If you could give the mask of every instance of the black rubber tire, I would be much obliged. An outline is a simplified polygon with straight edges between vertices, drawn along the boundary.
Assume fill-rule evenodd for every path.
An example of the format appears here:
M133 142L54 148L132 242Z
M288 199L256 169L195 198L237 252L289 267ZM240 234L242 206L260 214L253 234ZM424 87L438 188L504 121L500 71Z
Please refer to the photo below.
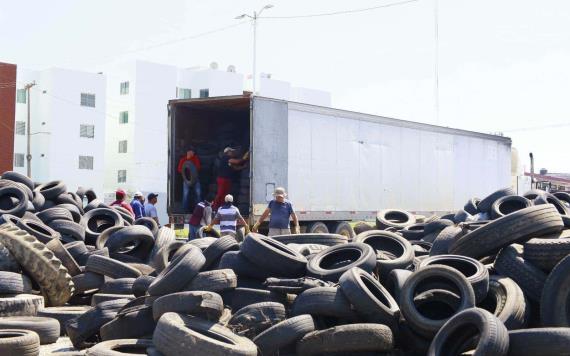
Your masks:
M542 326L563 327L570 327L570 317L566 311L569 310L570 284L570 255L560 261L553 269L548 276L545 283L540 300L540 317Z
M5 295L0 298L0 317L17 316L33 316L37 315L37 311L44 308L44 298L40 296L28 294L20 294L16 295Z
M208 291L217 293L233 289L237 287L237 277L233 270L229 269L220 269L216 270L208 271L198 273L183 289L185 291Z
M378 230L371 230L358 235L354 242L367 244L372 247L376 255L377 265L381 280L385 280L392 269L396 269L405 268L412 263L414 256L414 250L410 242L398 234L390 232Z
M96 289L99 289L105 282L104 276L98 273L90 272L87 272L77 275L72 278L75 288L77 294L79 294Z
M478 205L478 210L481 212L490 213L492 205L496 201L500 198L511 195L516 195L516 192L511 188L505 188L496 191L481 200Z
M53 239L44 245L47 247L51 251L52 251L56 258L60 260L63 266L67 269L70 276L75 276L81 273L80 267L75 260L64 247L60 240L56 239Z
M549 193L545 193L545 194L540 195L534 199L533 203L535 204L533 205L540 205L549 204L554 205L556 209L560 215L566 215L566 216L570 215L569 209L566 207L567 206L555 196Z
M43 210L45 202L45 198L40 192L34 191L33 193L33 197L32 201L31 201L33 205L36 212Z
M354 267L343 274L339 280L340 289L354 307L357 313L361 315L365 321L387 325L395 334L397 331L400 311L397 303L390 294L373 276L359 268Z
M378 212L376 218L376 225L377 229L382 230L392 227L398 229L402 229L408 226L416 223L415 215L403 210L391 209L386 209Z
M236 334L252 339L270 327L286 319L286 311L283 304L275 302L261 302L248 305L236 311L228 322L228 327L233 330Z
M65 324L66 332L75 348L80 349L84 349L92 346L98 341L96 337L99 332L100 327L112 320L123 306L128 303L128 299L120 299L99 303L97 306L90 309L77 318L71 319Z
M0 216L4 214L8 214L13 215L18 217L22 217L26 211L28 204L29 199L27 194L22 188L15 186L4 186L0 188L0 196L3 199L11 199L11 204L9 204L0 208Z
M224 307L223 301L220 295L214 292L196 291L191 291L187 292L180 292L169 294L158 298L152 303L153 311L153 316L154 320L159 320L162 315L169 312L173 312L187 314L197 316L204 319L216 321L221 317Z
M67 189L65 185L62 181L53 181L42 184L35 187L34 190L38 191L43 194L46 199L51 200L55 199L58 196L65 193Z
M334 234L339 234L337 235L345 236L348 240L352 240L356 235L354 230L352 227L348 222L344 221L338 221L340 222L335 222L330 225L329 231Z
M142 217L140 218L135 220L133 224L134 225L139 225L146 226L151 232L153 236L157 236L159 229L158 225L154 219L149 217Z
M253 342L246 338L235 334L230 330L214 322L175 313L166 313L159 320L153 336L153 343L158 350L166 355L188 355L192 354L197 355L222 356L257 356L257 347Z
M513 244L502 249L494 263L494 267L497 272L514 280L521 288L529 299L536 301L540 301L542 291L547 278L547 274L523 258L523 248L521 245Z
M298 295L291 310L291 315L295 316L305 314L310 314L314 316L321 316L352 320L359 320L358 316L353 309L349 300L339 288L335 287L317 287L306 290Z
M32 293L32 282L27 276L23 274L6 271L0 271L0 296L5 295L28 294Z
M531 189L523 194L522 196L532 201L536 198L541 195L546 194L546 191L538 189Z
M135 299L136 299L134 295L116 294L98 293L96 293L92 295L91 300L91 306L96 306L101 303L105 302L125 299L129 301L129 302Z
M535 328L509 331L509 351L507 355L512 356L532 356L536 355L547 356L552 356L567 355L570 342L570 329L563 327L548 327L544 328Z
M455 226L449 226L442 230L436 237L432 244L432 248L428 251L430 256L440 255L449 253L449 248L453 243L464 235L464 231L461 227L453 225Z
M6 317L0 318L0 330L11 329L18 329L29 330L37 333L40 339L40 345L55 343L58 339L60 334L60 325L58 320L49 317L27 316L14 316L12 317Z
M37 213L36 216L41 219L44 224L48 224L55 220L62 220L73 221L73 217L70 211L64 208L59 207L55 206L57 207L50 208Z
M148 289L148 294L155 296L165 295L179 291L197 275L205 262L205 258L200 249L196 248L191 248L182 255L173 260L157 277L151 284Z
M556 192L552 193L554 196L562 202L566 204L568 208L570 205L570 193L562 191L559 192Z
M527 241L532 237L555 233L561 230L563 226L562 220L553 205L544 205L534 206L520 210L486 224L470 232L458 240L454 242L450 248L450 253L455 254L463 255L476 258L481 258L495 253L502 248L516 242L521 243Z
M421 261L418 267L420 270L428 266L437 265L443 265L451 267L459 271L464 275L471 285L475 294L476 302L482 301L486 297L489 290L489 271L481 262L469 257L457 255L451 255L442 255L429 257Z
M114 279L106 281L99 289L99 293L118 294L126 294L128 295L133 294L132 291L135 278L117 278L119 279Z
M110 253L120 253L139 258L142 260L146 260L149 256L154 244L154 237L151 231L145 226L141 225L125 226L109 236L104 246L108 248ZM122 252L122 249L124 249L134 243L134 247L130 248L126 252Z
M444 229L449 226L453 226L454 224L453 220L440 218L440 219L427 223L426 224L424 228L424 235L429 235L434 233L438 233Z
M253 341L259 349L261 355L276 355L280 354L279 350L295 344L307 334L315 330L315 326L313 318L309 315L299 315L283 321L269 328L254 338Z
M129 226L133 225L134 221L134 217L129 210L117 205L113 205L115 206L111 206L111 209L116 211L121 217L123 219L124 223L125 226Z
M392 351L394 346L394 340L392 332L387 326L378 324L371 324L359 323L357 324L343 325L323 330L315 331L306 334L297 344L296 350L298 356L311 356L335 354L358 355L363 352L370 352L372 353Z
M24 219L20 219L18 222L17 227L27 232L34 237L39 241L45 244L54 239L59 239L61 235L46 225L33 220Z
M569 230L564 230L554 238L534 238L528 241L524 245L524 249L523 253L524 259L539 268L545 271L549 271L553 269L555 265L570 253L570 239L568 235Z
M458 355L469 350L475 349L474 355L495 355L497 356L506 355L509 349L509 333L503 324L497 317L483 309L475 308L471 308L460 312L448 320L438 332L434 338L426 355L432 356L447 355ZM476 336L478 336L475 341L472 339Z
M489 282L489 292L484 300L478 303L478 307L482 308L492 313L496 316L504 323L508 330L520 329L526 327L529 320L530 307L521 288L510 278L496 275L491 275Z
M458 211L457 211L454 216L452 220L455 224L457 224L468 221L472 221L474 218L471 214L462 209Z
M439 265L425 267L414 273L407 279L401 291L400 302L401 313L408 322L411 328L419 334L429 337L435 335L438 331L448 319L432 319L421 314L414 303L414 299L417 289L421 286L422 282L432 280L436 278L441 279L455 286L459 292L461 303L455 312L456 313L475 306L475 295L471 286L463 274L451 267Z
M316 233L312 234L308 233L302 233L304 234L281 235L276 236L272 236L272 238L282 243L286 244L290 243L305 244L318 244L330 246L336 246L334 245L344 244L348 242L348 240L345 236L333 234L322 234Z
M469 213L469 214L474 215L478 214L480 212L478 208L479 202L480 204L481 199L477 198L472 198L464 205L463 210L464 210Z
M405 227L405 228L400 231L403 237L407 240L420 240L425 234L424 229L426 225L425 223L417 223Z
M95 209L103 205L103 203L102 201L98 199L95 199L91 201L84 207L84 212L86 213L91 210Z
M88 259L86 264L85 271L97 273L113 278L136 278L141 275L140 271L126 264L113 259L108 257L97 255L91 255Z
M363 232L376 229L376 228L365 222L361 221L362 222L357 222L354 226L353 230L354 230L355 235L357 235Z
M7 356L38 356L40 352L40 339L37 333L31 330L13 329L8 329L4 330L0 330L0 355Z
M98 236L105 230L114 226L124 226L123 218L121 216L116 210L107 208L98 208L87 211L84 215L80 223L85 229L86 233L86 241L91 244L94 244Z
M338 281L341 275L352 267L359 267L368 272L372 272L376 266L376 255L372 247L363 243L350 243L331 247L314 255L307 264L307 276L334 282Z
M48 224L48 226L63 236L67 236L74 240L79 241L84 241L85 237L85 228L81 225L77 223L71 221L63 220L54 220Z
M393 269L389 274L387 280L383 281L383 285L397 303L400 299L400 294L403 286L405 282L413 272L409 270L403 269Z
M152 306L140 305L126 309L122 309L113 320L103 325L100 329L100 336L103 341L122 339L147 338L151 337L156 325L156 323L153 317L153 310Z
M80 223L83 213L78 207L72 204L60 204L55 207L55 208L59 208L67 210L71 215L72 216L72 220L77 223Z
M74 258L77 260L79 259L87 253L89 252L84 242L82 241L74 241L76 242L71 242L64 244L64 246L72 256Z
M260 268L252 263L247 259L238 251L228 251L222 256L218 265L215 269L232 269L235 273L235 274L241 278L250 278L263 281L272 275L265 270Z
M287 296L282 294L263 289L256 289L239 287L223 293L222 296L226 305L230 306L232 310L238 310L252 304L264 302L276 302L284 304L287 302Z
M255 233L250 233L245 237L244 241L241 245L240 250L244 257L254 264L268 271L273 277L302 277L305 273L307 261L305 257L298 252L271 238Z
M135 279L132 286L132 294L136 296L136 297L140 297L145 295L148 289L148 288L152 282L156 277L143 275Z
M153 347L152 340L146 339L122 339L118 340L111 340L100 342L86 351L85 356L119 356L136 354L140 354L152 356L164 356ZM62 355L60 356L75 356L75 355ZM154 351L148 351L152 349Z
M500 198L494 202L491 208L490 214L492 219L496 219L522 209L527 208L533 205L532 201L531 201L524 197L515 195L511 195L509 196L505 196Z
M328 226L323 222L321 221L314 221L309 223L306 227L306 233L313 234L328 234L329 232Z
M239 244L234 237L227 235L218 239L206 248L203 252L206 260L203 269L206 270L216 264L219 260L223 254L229 251L234 251L239 250Z
M174 230L165 227L161 227L155 240L155 244L151 252L148 260L150 265L155 268L157 272L161 272L165 268L168 263L169 258L175 250L185 243L181 241L176 241L176 236Z
M8 180L24 184L26 186L31 190L34 190L34 184L32 180L30 178L23 174L19 173L15 171L7 171L3 173L2 172L1 179L6 180Z
M65 323L70 320L74 318L78 317L90 309L90 307L86 306L66 306L62 307L51 307L45 308L38 310L37 315L39 317L43 317L55 319L59 322L58 329L59 327L59 335L62 336L66 335L65 332Z

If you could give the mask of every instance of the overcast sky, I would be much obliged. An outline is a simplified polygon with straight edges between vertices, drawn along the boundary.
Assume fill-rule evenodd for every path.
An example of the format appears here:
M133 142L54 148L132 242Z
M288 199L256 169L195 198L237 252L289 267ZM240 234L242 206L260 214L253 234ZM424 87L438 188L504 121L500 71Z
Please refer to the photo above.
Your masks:
M439 57L440 115L437 121L434 108L434 65L435 61L434 0L420 0L402 5L363 12L333 16L290 19L267 18L259 21L258 36L258 72L272 73L273 78L290 81L294 85L332 91L334 107L485 132L505 132L519 151L522 163L528 165L528 151L534 151L538 168L545 167L552 172L570 172L570 163L566 151L570 134L570 2L563 0L439 0ZM233 63L240 73L251 73L251 25L234 19L237 15L257 9L268 3L276 5L263 16L305 15L373 7L402 0L303 0L232 1L134 0L59 0L55 1L26 0L0 2L0 60L35 69L57 66L93 71L103 70L115 61L141 59L187 67L218 62L222 69ZM197 38L193 36L234 24L238 26Z

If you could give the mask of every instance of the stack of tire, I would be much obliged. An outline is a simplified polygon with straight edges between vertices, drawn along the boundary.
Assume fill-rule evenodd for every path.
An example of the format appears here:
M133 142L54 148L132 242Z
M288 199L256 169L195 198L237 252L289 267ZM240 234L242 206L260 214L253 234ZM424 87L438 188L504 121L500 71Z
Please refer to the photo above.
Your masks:
M42 344L54 343L60 336L67 336L75 349L87 355L147 354L152 355L360 355L376 354L433 355L473 352L478 355L565 355L570 338L570 317L567 312L570 292L570 251L566 195L534 191L519 197L506 188L483 199L471 199L461 211L441 217L434 216L419 222L415 215L401 210L379 211L375 229L365 229L353 238L332 234L283 235L271 238L251 232L240 242L231 236L203 237L189 242L176 240L174 231L145 218L135 221L124 211L104 205L90 189L69 193L61 181L36 185L16 172L5 172L0 180L0 355L38 355Z

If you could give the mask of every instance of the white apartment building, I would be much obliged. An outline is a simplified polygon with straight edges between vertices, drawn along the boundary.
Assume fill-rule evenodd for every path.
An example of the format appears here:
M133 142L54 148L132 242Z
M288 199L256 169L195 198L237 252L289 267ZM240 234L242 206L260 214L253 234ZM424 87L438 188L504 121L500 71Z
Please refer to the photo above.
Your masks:
M31 138L31 167L32 179L39 182L60 179L66 182L69 191L75 191L78 186L93 187L98 193L103 191L105 131L105 115L106 111L105 88L106 78L100 74L55 68L38 71L30 71L17 68L17 99L15 120L14 169L23 174L27 174L27 147L26 143L27 101L30 100ZM35 81L36 85L31 88L29 99L23 86Z

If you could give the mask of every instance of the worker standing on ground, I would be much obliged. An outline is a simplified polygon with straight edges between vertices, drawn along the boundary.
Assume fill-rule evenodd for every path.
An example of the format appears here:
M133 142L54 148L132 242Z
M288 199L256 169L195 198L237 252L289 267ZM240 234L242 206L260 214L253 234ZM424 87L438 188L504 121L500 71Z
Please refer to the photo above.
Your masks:
M158 194L153 193L149 193L147 197L148 202L144 204L144 212L146 217L149 217L156 221L157 225L160 225L159 222L156 206Z
M188 238L189 240L197 238L197 233L199 229L203 226L207 226L211 224L212 220L212 209L211 205L213 200L211 196L209 196L201 202L196 205L192 214L189 221L189 233Z
M195 149L191 147L187 151L185 156L181 157L178 164L177 171L181 174L183 179L182 184L183 191L182 202L184 210L189 210L191 202L191 191L193 190L195 197L195 202L199 202L201 199L201 187L199 179L199 172L201 168L201 163L199 158L195 151ZM186 162L191 162L194 167L187 167Z
M125 191L121 189L117 189L116 192L116 199L112 204L111 202L111 206L119 206L129 211L129 213L134 217L134 213L132 209L131 205L126 202L125 203L126 195Z
M221 235L230 235L236 237L236 231L238 222L245 227L246 233L249 233L249 228L246 221L244 220L237 207L233 206L233 195L227 194L224 199L225 203L219 208L213 221L208 225L206 230L211 230L213 225L220 224L220 231Z
M142 193L138 190L134 195L133 199L130 204L136 220L137 219L138 219L145 216L145 214L143 202L144 198Z
M298 234L300 233L298 218L294 210L290 201L286 199L287 194L284 188L278 186L273 193L274 199L269 204L255 225L253 226L252 231L257 232L259 227L268 216L270 216L269 221L269 231L268 236L284 235L291 234L290 223L290 217L293 221L293 233Z
M217 180L217 193L213 205L213 210L216 211L224 202L224 197L231 193L232 183L238 171L245 168L245 164L249 157L248 152L241 158L237 158L237 152L234 148L226 147L223 152L223 156L220 163Z

